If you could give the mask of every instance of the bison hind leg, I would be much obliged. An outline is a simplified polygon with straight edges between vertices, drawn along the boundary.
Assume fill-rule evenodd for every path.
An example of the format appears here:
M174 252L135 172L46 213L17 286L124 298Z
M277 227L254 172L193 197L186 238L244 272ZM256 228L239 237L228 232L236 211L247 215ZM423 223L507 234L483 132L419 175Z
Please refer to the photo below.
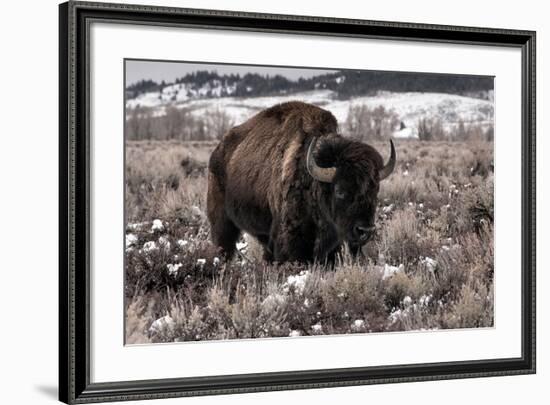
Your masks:
M209 173L207 204L207 215L210 223L211 233L211 238L214 244L221 248L226 259L231 259L236 249L236 244L240 235L240 230L228 217L225 210L225 195L218 181L213 173Z
M236 247L236 243L238 240L240 235L240 231L228 218L221 218L223 219L218 219L213 222L211 220L211 233L213 242L222 249L222 252L226 259L231 259L235 253Z

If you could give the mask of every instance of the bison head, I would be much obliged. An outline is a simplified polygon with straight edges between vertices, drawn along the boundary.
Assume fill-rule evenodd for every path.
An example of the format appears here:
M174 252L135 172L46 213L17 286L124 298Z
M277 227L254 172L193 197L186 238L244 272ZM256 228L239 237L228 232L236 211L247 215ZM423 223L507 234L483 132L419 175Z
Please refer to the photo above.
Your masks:
M374 222L380 181L384 180L393 172L396 161L395 147L390 139L391 152L389 160L385 165L380 154L371 146L339 137L324 139L315 153L318 137L314 137L309 146L307 154L306 163L309 174L316 180L322 183L323 196L320 202L323 211L335 227L341 240L347 241L352 251L356 251L374 236L375 226Z

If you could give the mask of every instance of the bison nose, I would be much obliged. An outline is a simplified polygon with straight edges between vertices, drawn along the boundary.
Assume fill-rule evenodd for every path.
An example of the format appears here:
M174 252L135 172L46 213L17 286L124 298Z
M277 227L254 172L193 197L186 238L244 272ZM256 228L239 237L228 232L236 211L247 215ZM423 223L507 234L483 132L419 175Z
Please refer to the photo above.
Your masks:
M358 239L362 241L366 241L367 240L374 234L375 230L375 226L373 225L356 224L353 229L354 236Z

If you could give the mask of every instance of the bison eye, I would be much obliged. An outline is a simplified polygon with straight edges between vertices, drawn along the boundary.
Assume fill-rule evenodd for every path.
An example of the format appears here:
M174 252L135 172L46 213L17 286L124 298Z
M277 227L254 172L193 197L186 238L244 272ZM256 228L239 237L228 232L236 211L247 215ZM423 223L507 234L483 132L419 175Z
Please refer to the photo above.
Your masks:
M336 185L334 190L334 194L337 199L345 199L346 195L345 191L344 191L337 185Z

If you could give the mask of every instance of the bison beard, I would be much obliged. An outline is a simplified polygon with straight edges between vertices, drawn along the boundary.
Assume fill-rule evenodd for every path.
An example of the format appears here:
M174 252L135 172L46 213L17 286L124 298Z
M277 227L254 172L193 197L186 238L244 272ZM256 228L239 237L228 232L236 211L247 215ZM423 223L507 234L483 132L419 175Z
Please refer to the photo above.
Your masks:
M371 146L344 138L337 134L337 121L331 113L318 107L300 102L290 102L274 106L259 113L244 123L231 129L223 138L211 155L209 165L207 211L213 241L230 258L235 250L235 244L243 231L255 237L263 246L265 259L269 261L331 262L344 241L355 252L372 237L380 181L391 173L395 165L395 151L392 143L390 160L385 166L379 153Z

